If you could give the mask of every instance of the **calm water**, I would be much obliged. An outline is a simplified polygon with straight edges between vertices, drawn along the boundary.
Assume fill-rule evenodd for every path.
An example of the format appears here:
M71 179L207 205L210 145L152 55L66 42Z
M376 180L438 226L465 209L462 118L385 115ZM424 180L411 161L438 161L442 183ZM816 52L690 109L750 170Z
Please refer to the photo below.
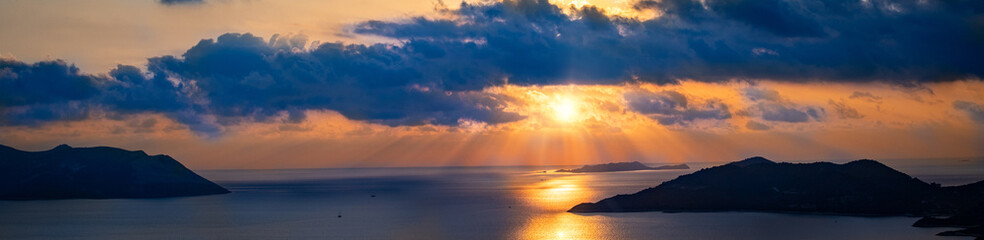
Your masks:
M269 170L240 170L198 171L204 176L230 189L233 194L184 198L138 200L70 200L18 202L0 201L0 239L408 239L786 239L969 239L956 237L938 237L933 234L947 229L929 229L909 227L917 218L899 217L852 217L733 212L713 213L658 213L571 214L564 211L578 203L599 200L615 194L632 193L713 164L690 164L696 169L682 170L584 174L541 173L558 167L387 168L359 169ZM945 185L962 184L984 179L984 159L952 159L925 164L886 163L891 166L927 181L935 181Z

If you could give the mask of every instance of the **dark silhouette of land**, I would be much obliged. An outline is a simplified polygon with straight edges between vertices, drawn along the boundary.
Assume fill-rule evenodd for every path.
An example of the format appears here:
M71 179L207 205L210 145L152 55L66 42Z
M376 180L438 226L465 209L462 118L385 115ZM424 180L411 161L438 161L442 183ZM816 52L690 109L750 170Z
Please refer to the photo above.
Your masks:
M142 151L131 151L108 147L74 148L67 145L61 145L48 151L32 152L22 151L6 146L0 145L0 200L32 200L84 198L89 199L124 198L154 198L204 195L230 193L226 189L197 175L169 156L163 155L149 156Z
M944 187L937 184L927 183L895 170L874 160L858 160L843 164L823 162L801 164L787 163L777 163L761 157L755 157L701 170L691 174L683 175L654 187L632 194L614 196L595 203L581 203L568 211L577 212L689 211L754 211L886 216L900 215L925 217L913 225L919 227L964 227L968 229L940 233L944 235L982 236L980 226L984 225L984 181L960 186ZM932 216L951 216L947 218L937 218Z
M586 172L605 172L624 171L647 170L658 170L681 169L690 169L686 164L670 165L655 167L649 167L637 161L633 162L622 162L593 165L586 165L580 168L572 169L562 169L554 171L556 172L584 173Z

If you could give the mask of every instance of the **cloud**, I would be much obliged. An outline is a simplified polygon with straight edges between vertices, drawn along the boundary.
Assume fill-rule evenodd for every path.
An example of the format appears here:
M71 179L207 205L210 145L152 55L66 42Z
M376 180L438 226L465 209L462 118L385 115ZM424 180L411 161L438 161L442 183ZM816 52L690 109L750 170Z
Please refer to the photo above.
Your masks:
M782 37L823 37L827 35L816 16L807 8L806 4L799 1L765 0L712 1L672 0L654 1L649 0L639 2L638 6L657 8L667 13L689 21L698 21L709 19L738 22L753 28Z
M523 119L518 115L501 111L505 108L493 96L465 91L449 91L433 79L425 78L419 69L408 66L411 56L407 49L384 45L346 45L334 43L324 44L308 51L293 51L305 44L301 41L289 46L279 46L265 43L262 39L248 34L226 34L215 40L204 40L184 54L182 59L167 57L151 59L150 68L163 75L186 81L194 80L196 88L210 104L211 112L221 117L249 117L255 120L262 121L285 112L299 120L304 109L328 109L338 111L350 119L371 121L391 125L416 125L429 123L455 126L459 119L465 118L495 124ZM481 90L477 88L454 90Z
M862 92L856 91L848 98L853 99L863 99L870 102L880 103L882 99L882 97L873 95L869 92Z
M747 98L752 101L764 100L766 101L779 102L783 101L783 100L778 91L770 89L762 88L747 88L743 90L743 95Z
M248 34L230 33L201 41L180 56L149 57L146 72L134 66L119 66L106 75L87 75L62 60L29 64L12 60L0 60L0 84L3 124L20 125L89 117L96 110L109 114L160 113L187 125L196 132L218 134L224 126L247 121L281 121L293 124L304 119L306 110L334 110L351 119L390 125L458 125L463 121L476 121L491 125L519 120L525 117L507 111L502 96L481 91L486 88L505 84L540 85L583 83L604 85L638 81L669 85L681 79L710 82L738 79L766 79L796 82L888 82L906 84L959 80L984 75L976 59L984 53L984 45L979 44L984 24L980 20L984 4L977 1L883 1L857 2L780 0L754 1L707 1L685 0L641 1L636 9L655 9L664 13L661 17L645 20L607 14L593 5L567 11L544 0L507 0L500 2L464 3L457 9L439 9L441 17L412 17L400 20L372 20L352 25L353 33L391 38L396 44L355 44L329 43L308 45L307 38L299 35L275 36L267 40ZM627 97L635 109L669 125L700 119L723 119L731 117L726 105L712 101L696 105L668 96L672 93L647 93ZM773 92L746 92L746 97L758 102L750 108L765 120L791 122L824 119L824 108L784 104ZM160 1L165 4L201 1Z
M841 119L860 119L865 117L861 114L855 108L848 106L846 102L840 101L842 102L836 102L832 100L829 100L828 104L831 106Z
M352 119L391 125L417 125L424 124L457 125L460 119L496 124L524 119L520 115L504 111L503 97L476 91L448 91L438 82L423 77L421 71L405 65L409 54L402 49L384 45L359 45L323 44L309 50L302 49L306 43L302 38L273 36L269 42L249 34L224 34L218 38L203 40L183 54L181 58L170 56L150 58L146 73L133 66L120 65L106 76L98 77L78 73L77 69L62 62L45 62L29 65L13 61L5 61L2 69L5 94L3 104L23 106L28 110L4 109L5 124L16 125L52 120L66 120L49 106L27 106L78 99L81 106L102 108L115 113L161 113L190 126L192 130L209 135L220 134L222 126L248 121L276 121L297 122L304 119L305 110L335 110Z
M86 99L98 93L97 85L106 80L102 78L80 73L78 68L61 60L51 61L45 61L29 64L10 59L0 58L0 107L23 106L37 104L62 103L69 101Z
M625 93L623 97L626 101L628 106L631 110L645 115L656 120L661 124L666 125L672 125L676 124L685 125L693 121L701 119L728 119L732 116L726 105L718 100L709 100L703 103L688 103L687 97L680 93L675 91L664 91L657 93L644 90L637 90Z
M451 17L433 19L418 17L400 21L369 21L356 25L355 32L392 38L414 44L427 44L429 52L453 53L440 58L472 61L469 69L485 76L510 76L510 82L547 84L566 81L601 82L618 82L636 78L657 83L671 83L681 78L708 81L754 78L784 81L889 82L909 84L923 82L949 81L981 76L984 71L974 61L984 50L979 41L981 11L964 11L968 9L984 9L984 4L972 1L927 2L923 1L873 1L868 4L861 2L780 0L752 1L709 1L687 0L643 1L635 5L639 9L654 9L664 13L661 17L643 20L607 15L593 7L574 9L570 16L544 0L510 0L499 3L464 4L458 9L444 12ZM890 9L906 9L901 12Z
M958 100L953 102L953 108L957 110L963 111L965 113L974 121L978 123L984 124L984 106L976 103Z
M182 89L186 84L181 82L177 84L167 79L165 75L157 75L153 77L148 77L135 66L119 65L115 69L111 70L108 75L113 79L102 86L102 94L95 100L110 106L116 111L124 113L147 112L172 112L192 107L192 101L185 96L189 90Z
M747 122L746 127L747 129L754 130L767 130L771 129L771 127L767 125L756 121L751 120Z
M74 120L83 120L89 118L93 110L89 105L79 101L69 101L61 103L39 104L9 107L5 106L0 108L0 125L8 125L37 126L51 121Z
M172 5L191 4L199 4L204 3L204 0L159 0L159 3L166 5Z
M10 59L0 58L0 125L22 125L35 126L49 121L66 120L81 120L89 117L91 107L83 101L97 96L99 92L99 87L110 79L80 73L78 68L61 60L40 62L29 64Z
M125 126L127 127L119 126L115 126L111 133L118 134L125 133L127 129L131 129L133 133L141 134L146 133L152 133L157 131L158 121L156 118L150 117L152 118L137 119L133 119L126 121Z
M772 121L777 121L797 123L809 121L809 116L807 112L803 111L793 108L784 106L779 104L771 103L760 103L754 106L761 114L762 119Z
M811 106L799 106L788 101L782 97L778 91L770 89L753 87L743 89L743 94L747 100L751 102L750 106L746 110L742 111L744 115L759 116L764 120L794 123L800 123L807 122L811 119L818 121L823 121L826 115L825 109L821 107Z

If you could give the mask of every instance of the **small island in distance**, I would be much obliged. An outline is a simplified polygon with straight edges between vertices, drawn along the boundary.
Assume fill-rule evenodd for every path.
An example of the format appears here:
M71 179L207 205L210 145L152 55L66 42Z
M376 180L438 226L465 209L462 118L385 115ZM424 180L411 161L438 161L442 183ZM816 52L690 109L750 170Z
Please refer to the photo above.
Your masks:
M700 170L633 194L614 196L595 203L582 203L568 210L575 213L656 211L673 212L727 211L752 211L875 216L917 216L924 217L912 225L918 227L958 227L967 229L939 233L948 236L973 236L981 239L984 233L984 181L958 186L943 186L933 183L927 183L873 160L864 159L842 164L825 162L807 163L777 163L761 157L754 157L739 161Z
M591 165L586 165L580 168L570 169L559 169L554 172L582 173L593 172L606 172L625 171L648 170L660 170L683 169L689 169L689 166L685 164L671 165L652 167L647 166L637 161L631 162L621 162Z
M22 151L0 144L0 200L95 199L126 198L155 198L193 196L230 193L226 189L196 174L169 156L163 155L148 155L142 151L131 151L109 147L74 148L64 144L47 151L33 152Z

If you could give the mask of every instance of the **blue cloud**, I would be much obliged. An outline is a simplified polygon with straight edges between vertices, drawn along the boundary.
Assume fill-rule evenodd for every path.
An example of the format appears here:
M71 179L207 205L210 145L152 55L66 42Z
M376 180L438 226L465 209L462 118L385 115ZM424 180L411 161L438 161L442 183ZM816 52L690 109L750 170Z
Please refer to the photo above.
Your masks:
M753 87L744 89L743 94L746 99L753 103L749 108L742 112L747 115L753 115L760 116L762 120L795 123L801 123L810 121L812 119L816 121L825 121L826 111L823 107L809 106L801 107L789 102L781 96L778 91L770 89ZM750 125L764 125L756 122L755 124L747 124ZM760 130L762 126L754 126Z
M657 93L644 90L639 90L626 93L623 96L631 110L645 115L665 125L672 125L676 124L685 125L696 120L705 119L728 119L732 116L728 108L728 106L716 100L712 100L701 103L694 103L688 102L687 96L675 91L664 91Z
M959 110L965 113L974 121L978 123L984 124L984 106L976 103L957 100L959 101L954 101L952 105L954 109Z
M796 123L801 122L805 122L809 121L811 115L806 112L779 104L771 103L760 103L755 106L761 111L762 119L773 121L791 122Z
M29 64L13 60L0 58L0 107L22 106L36 104L61 103L69 101L87 99L98 93L96 85L106 80L101 78L80 73L78 68L61 60L40 62Z
M86 110L98 108L115 113L161 113L190 126L192 130L209 135L219 134L222 126L248 121L270 121L286 115L286 121L302 121L306 110L335 110L349 118L394 126L427 124L456 125L463 119L495 124L520 120L523 116L505 111L504 97L475 91L484 86L478 84L452 91L438 81L425 77L424 69L407 66L416 58L427 58L416 54L422 47L415 45L400 47L385 45L348 45L333 43L319 45L310 50L298 50L306 45L304 38L276 36L267 41L249 34L225 34L215 39L202 40L179 57L167 56L149 58L147 73L134 66L121 65L109 72L108 76L81 75L75 67L59 61L31 65L5 59L0 71L4 88L3 104L21 108L3 108L4 125L38 124L46 121L85 119ZM58 104L76 100L75 108L68 108Z
M545 0L509 0L474 4L463 3L457 10L441 9L449 18L414 17L396 21L367 21L353 25L354 33L392 38L397 44L355 44L327 43L309 47L304 36L275 36L267 40L248 34L231 33L200 41L180 56L149 57L145 72L133 66L120 66L105 75L82 74L72 65L58 60L31 64L0 59L0 104L5 124L24 124L86 117L85 111L100 109L123 114L145 112L163 113L201 132L220 132L221 126L247 121L270 121L286 115L286 121L303 121L305 110L334 110L351 119L394 125L440 124L456 125L462 118L494 124L519 120L524 117L506 111L501 97L479 90L504 84L537 85L580 83L609 84L639 81L670 85L683 78L709 82L736 79L770 79L780 81L888 82L908 85L984 76L978 57L984 54L982 12L984 5L981 1L945 1L941 2L875 0L864 2L782 0L750 1L707 1L685 0L641 1L635 7L641 10L656 8L665 13L662 17L645 21L606 14L602 9L590 6L571 10L569 14ZM706 118L719 119L731 117L725 104L700 106L673 98L671 93L652 93L626 97L664 102L635 102L632 109L648 114L665 115L655 119L671 124ZM792 122L823 119L826 111L818 107L797 108L772 101L753 106L765 120ZM771 100L767 92L761 92L756 99Z
M643 21L601 14L597 8L587 7L576 10L571 17L546 1L520 0L489 4L462 4L459 10L450 10L457 20L414 18L404 21L371 21L357 25L356 33L377 35L408 41L429 41L459 55L447 58L473 61L485 71L508 76L518 83L597 82L618 82L636 78L657 83L669 83L681 78L709 81L750 78L764 78L785 81L886 81L908 84L931 81L944 81L981 76L984 70L974 59L984 52L980 36L984 23L976 20L982 16L980 12L966 9L981 9L982 4L972 1L923 2L917 1L883 1L857 2L778 0L756 1L707 1L685 0L645 1L636 4L639 9L655 8L667 13L658 19Z
M815 11L827 6L809 6L812 4L804 1L760 0L714 1L670 0L657 1L645 0L637 3L636 7L642 9L650 8L661 10L671 15L691 22L710 21L734 21L780 37L823 37L827 35L817 18ZM850 4L841 2L844 5Z
M166 5L171 5L190 4L199 4L204 3L204 0L159 0L159 3Z

